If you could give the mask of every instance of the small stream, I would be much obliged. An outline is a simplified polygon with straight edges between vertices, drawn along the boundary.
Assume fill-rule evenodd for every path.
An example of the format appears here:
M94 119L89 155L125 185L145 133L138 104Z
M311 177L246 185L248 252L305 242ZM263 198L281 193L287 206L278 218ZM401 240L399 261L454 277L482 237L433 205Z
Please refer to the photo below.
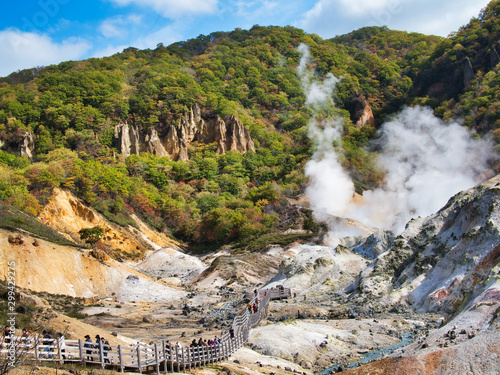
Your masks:
M230 301L218 309L214 311L213 311L209 314L208 318L212 318L215 317L221 319L222 319L226 318L229 312L233 309L234 305L236 305L242 301L242 297Z
M360 359L355 361L340 363L325 369L320 372L325 375L332 373L340 366L345 370L352 369L368 363L374 360L380 359L392 353L396 350L412 342L414 338L411 331L402 334L401 341L386 347L380 349L374 350L368 353L364 354L359 354L363 357Z

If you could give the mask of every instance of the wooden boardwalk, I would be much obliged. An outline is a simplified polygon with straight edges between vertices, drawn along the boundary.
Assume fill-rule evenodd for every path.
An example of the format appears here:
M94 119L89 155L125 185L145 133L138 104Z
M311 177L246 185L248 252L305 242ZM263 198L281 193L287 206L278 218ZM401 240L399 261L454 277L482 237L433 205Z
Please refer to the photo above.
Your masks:
M106 345L101 342L89 344L82 340L53 339L52 344L46 345L41 338L31 343L23 343L20 339L15 346L27 357L41 362L52 361L57 361L61 363L74 362L92 365L97 365L103 368L115 369L123 372L129 370L141 372L146 371L154 371L158 374L172 372L179 372L225 360L233 353L247 342L249 335L249 330L259 324L267 315L269 300L287 298L291 295L289 289L279 288L259 292L259 295L256 312L250 312L248 308L241 314L235 317L231 326L232 330L225 331L222 335L218 344L196 346L192 347L177 346L164 340L153 344L140 343L133 346L116 346ZM251 292L249 300L252 308L256 301L255 295ZM9 349L9 343L6 348L2 348L1 353L7 353Z

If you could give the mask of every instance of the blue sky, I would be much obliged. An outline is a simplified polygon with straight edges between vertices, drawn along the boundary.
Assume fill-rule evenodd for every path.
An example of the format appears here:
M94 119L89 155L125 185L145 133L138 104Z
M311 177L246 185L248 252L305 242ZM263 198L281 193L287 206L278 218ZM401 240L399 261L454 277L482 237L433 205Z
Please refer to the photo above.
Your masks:
M5 76L16 70L53 64L68 60L74 60L111 55L130 46L141 48L154 48L160 42L166 45L216 31L229 31L238 27L246 30L254 25L290 25L304 29L307 33L315 33L326 39L349 32L364 26L385 25L393 29L413 31L444 36L456 30L488 4L489 0L247 0L50 0L1 0L0 11L0 76Z

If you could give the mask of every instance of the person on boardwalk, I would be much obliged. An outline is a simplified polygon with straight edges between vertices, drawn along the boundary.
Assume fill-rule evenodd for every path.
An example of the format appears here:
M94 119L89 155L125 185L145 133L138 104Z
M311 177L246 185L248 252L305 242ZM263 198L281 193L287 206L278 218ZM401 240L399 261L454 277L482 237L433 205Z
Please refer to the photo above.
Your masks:
M177 361L182 353L183 349L182 345L178 342L177 341L175 347L176 353L176 355Z
M101 339L99 335L96 335L95 338L96 341L95 342L94 348L97 349L98 355L98 356L97 360L100 361L101 359L102 354L101 351Z
M101 341L103 345L103 349L104 363L110 363L110 361L108 357L108 352L111 351L111 347L109 343L106 339L101 337Z
M45 347L43 351L48 353L52 352L52 350L51 346L53 343L53 337L45 330L43 330L42 333L43 337L42 339L42 343ZM54 355L50 354L47 356L48 355L44 355L44 358L47 358L52 359Z
M28 329L24 328L22 329L21 342L24 344L30 344L31 340L30 337L30 333L26 330Z
M4 330L3 340L5 344L8 344L11 342L11 330L9 326L6 326ZM9 345L5 345L7 346Z
M85 342L84 347L88 349L86 351L87 357L85 358L89 361L93 361L92 352L91 348L93 348L92 340L91 339L89 335L86 335L85 338Z

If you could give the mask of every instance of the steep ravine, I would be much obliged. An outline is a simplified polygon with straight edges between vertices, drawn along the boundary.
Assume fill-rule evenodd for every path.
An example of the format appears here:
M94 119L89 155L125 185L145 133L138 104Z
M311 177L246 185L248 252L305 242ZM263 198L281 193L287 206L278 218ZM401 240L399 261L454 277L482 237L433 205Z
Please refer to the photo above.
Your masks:
M280 283L293 289L293 299L272 303L267 321L252 331L248 346L222 365L240 373L261 372L284 373L284 368L309 373L327 368L335 364L358 359L371 352L397 343L405 332L411 333L412 342L383 358L344 372L352 374L380 373L425 374L493 374L500 366L499 325L500 297L499 265L500 213L500 175L474 188L457 194L437 214L411 221L404 232L390 240L385 233L376 233L348 248L340 246L336 248L316 244L268 247L265 251L233 254L229 248L199 259L185 254L176 245L160 246L162 234L142 232L149 249L141 263L129 264L112 260L101 262L90 256L87 250L56 245L23 235L23 244L8 243L9 232L0 230L1 262L16 261L20 286L34 290L98 299L109 298L83 310L91 316L86 320L104 329L145 341L166 337L186 343L193 337L208 337L226 328L231 315L245 307L235 303L220 316L209 318L211 312L234 300L240 300L244 289L267 288ZM85 224L96 223L86 218Z

